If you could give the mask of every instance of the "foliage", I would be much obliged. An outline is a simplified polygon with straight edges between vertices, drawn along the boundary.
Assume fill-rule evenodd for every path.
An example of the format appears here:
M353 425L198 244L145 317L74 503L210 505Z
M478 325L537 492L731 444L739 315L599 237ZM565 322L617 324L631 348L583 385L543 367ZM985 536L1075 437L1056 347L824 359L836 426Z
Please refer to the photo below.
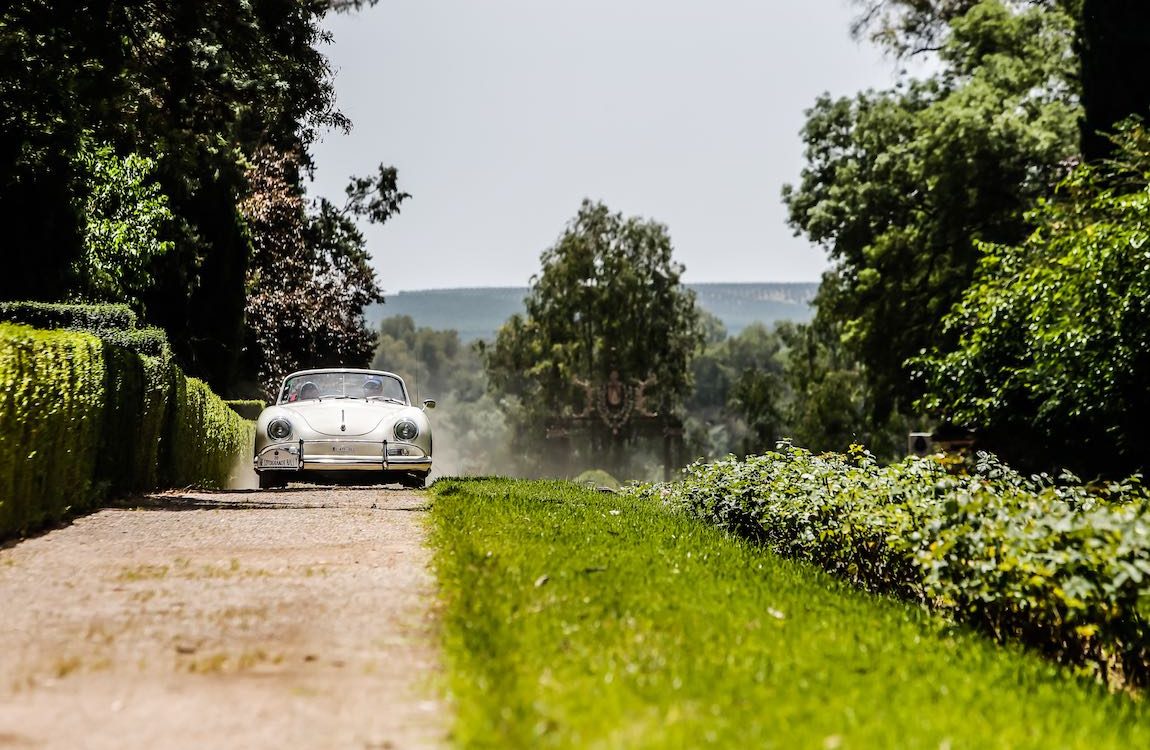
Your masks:
M290 0L120 3L92 0L64 4L35 0L15 0L0 12L0 214L12 252L0 283L0 299L24 298L56 300L79 294L123 301L168 331L180 362L222 388L233 382L242 345L245 275L251 249L244 224L235 207L245 192L244 161L265 145L280 150L308 147L320 127L345 127L348 121L335 111L330 67L318 48L327 38L320 25L327 3Z
M925 356L920 362L929 389L923 405L948 421L979 429L983 443L1033 466L1065 465L1084 471L1117 474L1147 467L1150 445L1145 426L1150 422L1150 250L1150 134L1141 126L1131 125L1120 130L1114 162L1079 168L1062 186L1056 198L1042 203L1029 217L1038 229L1020 245L985 245L975 281L946 323L960 345L951 353Z
M173 219L166 196L155 179L156 160L134 153L119 158L111 146L85 143L77 157L90 189L82 213L84 219L82 256L73 264L72 274L77 281L72 290L73 294L83 298L112 300L139 300L153 281L151 269L171 248L173 243L165 238L167 226Z
M705 349L691 363L694 390L687 402L688 428L693 446L707 455L720 456L730 453L744 454L757 451L774 444L785 429L781 409L788 396L783 381L784 357L782 352L783 344L777 329L769 329L760 322L747 327L736 336L728 338L721 328L711 327Z
M842 327L820 319L808 325L784 322L769 330L762 324L750 326L737 336L711 343L692 365L696 389L687 406L690 447L699 455L715 458L730 454L745 455L763 452L783 437L814 450L846 450L852 443L865 442L875 446L881 456L891 458L903 456L905 434L911 423L894 418L876 426L871 422L865 371L850 355L839 334Z
M1075 61L1070 53L1072 22L1063 11L1038 7L1015 11L995 0L982 0L951 19L939 56L942 70L926 80L902 81L894 90L862 93L853 98L821 97L809 114L803 133L807 162L799 185L784 189L792 226L828 251L835 266L824 278L818 300L818 315L828 324L842 326L842 335L865 374L870 423L878 427L894 412L907 412L917 394L904 362L925 349L950 347L940 321L969 284L977 258L976 241L1016 242L1029 231L1023 212L1050 190L1076 146Z
M62 328L70 330L84 330L99 334L114 331L136 329L139 321L137 315L129 306L122 304L73 304L15 301L0 303L0 320L27 325L36 328L49 329Z
M254 399L245 399L241 400L224 400L223 403L244 419L253 421L257 419L259 415L267 405L266 401Z
M448 684L455 706L454 741L460 747L554 748L633 747L1079 748L1138 747L1150 740L1147 705L1072 678L1032 655L997 648L980 637L947 627L918 608L860 593L810 567L788 561L667 508L657 500L599 493L566 483L441 480L434 485L431 515L435 569L442 597L442 633Z
M139 354L166 359L172 355L164 330L154 327L137 328L138 318L128 306L120 304L66 304L17 301L13 302L0 302L0 320L46 329L60 328L69 330L90 332L105 342L131 350Z
M96 467L102 430L104 367L100 340L88 334L60 331L40 331L4 323L0 325L0 536L5 537L58 519L91 506L100 497L96 481Z
M852 25L852 32L857 37L866 37L897 57L908 58L925 53L938 52L944 45L949 36L951 24L979 5L984 0L852 0L861 9ZM1004 7L1016 11L1030 7L1061 8L1074 18L1078 17L1082 0L1001 0Z
M1024 477L983 452L970 473L952 470L942 458L910 459L884 468L857 445L849 454L814 454L782 443L777 451L761 456L690 467L682 483L645 488L641 494L661 497L727 529L759 539L778 554L811 562L872 591L899 594L980 628L999 640L1018 640L1066 663L1084 665L1117 684L1150 682L1150 521L1150 495L1137 479L1095 487L1082 485L1072 475Z
M547 419L581 408L586 394L575 381L605 382L614 369L625 379L656 379L648 391L648 407L664 414L676 410L690 389L690 361L702 344L703 335L693 293L679 282L684 268L672 260L672 245L665 225L612 212L604 204L585 201L558 241L541 255L541 273L533 278L524 316L514 315L500 330L493 345L485 348L486 366L492 388L498 394L525 452L538 452ZM617 439L609 433L602 438L606 443Z
M201 380L186 377L176 367L169 371L172 396L171 420L166 444L161 456L161 482L170 487L197 486L219 488L224 487L236 469L237 461L250 457L256 426L232 410Z
M187 381L170 360L142 355L87 333L61 330L46 331L0 322L0 538L25 532L87 509L110 496L177 484L224 485L239 458L249 455L254 429L231 411L199 381Z
M254 255L248 271L249 291L245 314L249 333L251 358L265 396L274 396L279 380L289 372L309 367L366 365L374 345L374 335L364 324L363 309L368 304L384 300L365 247L365 240L352 218L359 215L381 223L399 211L399 204L409 196L397 189L395 170L381 167L376 178L355 178L347 190L348 200L341 210L323 198L309 214L294 175L300 170L299 156L265 149L258 154L249 172L250 193L240 206L252 232Z

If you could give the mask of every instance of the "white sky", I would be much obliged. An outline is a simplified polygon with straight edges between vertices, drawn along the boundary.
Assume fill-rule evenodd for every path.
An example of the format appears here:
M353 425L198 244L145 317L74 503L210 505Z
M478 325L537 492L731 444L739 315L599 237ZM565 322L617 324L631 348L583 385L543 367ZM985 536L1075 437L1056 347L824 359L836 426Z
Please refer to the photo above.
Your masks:
M853 42L848 31L854 8L845 0L384 0L372 9L327 19L336 41L326 50L338 71L336 86L340 109L355 123L351 134L330 133L313 149L319 169L313 190L342 204L342 189L351 174L371 174L380 161L398 167L401 188L412 194L399 215L383 227L366 227L370 250L385 291L481 286L524 286L539 269L539 255L558 237L585 197L603 201L613 210L666 223L688 282L816 281L826 265L825 255L787 228L780 187L799 178L803 113L824 90L840 96L891 84L895 67L873 47Z

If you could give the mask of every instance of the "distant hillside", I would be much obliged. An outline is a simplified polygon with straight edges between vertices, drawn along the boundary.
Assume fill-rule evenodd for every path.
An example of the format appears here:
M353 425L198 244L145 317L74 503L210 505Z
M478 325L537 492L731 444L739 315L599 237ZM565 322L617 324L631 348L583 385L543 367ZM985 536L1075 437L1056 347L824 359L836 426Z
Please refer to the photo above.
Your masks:
M375 328L383 318L401 315L410 315L417 326L443 330L456 329L464 341L493 338L497 329L513 314L523 312L523 301L529 290L525 287L501 287L497 288L472 288L399 292L388 296L385 304L371 306L364 311L369 325ZM735 335L752 322L762 322L769 325L782 320L805 322L810 320L814 311L810 304L818 288L818 283L714 283L687 285L697 293L699 306L720 318L730 334Z

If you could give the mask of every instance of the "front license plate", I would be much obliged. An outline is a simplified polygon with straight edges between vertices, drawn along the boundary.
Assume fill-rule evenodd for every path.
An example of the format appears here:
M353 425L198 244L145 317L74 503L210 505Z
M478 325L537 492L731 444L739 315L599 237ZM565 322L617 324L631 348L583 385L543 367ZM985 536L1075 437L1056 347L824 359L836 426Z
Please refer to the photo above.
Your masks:
M298 456L284 451L275 451L270 453L261 455L259 463L259 468L274 468L299 469L299 461Z

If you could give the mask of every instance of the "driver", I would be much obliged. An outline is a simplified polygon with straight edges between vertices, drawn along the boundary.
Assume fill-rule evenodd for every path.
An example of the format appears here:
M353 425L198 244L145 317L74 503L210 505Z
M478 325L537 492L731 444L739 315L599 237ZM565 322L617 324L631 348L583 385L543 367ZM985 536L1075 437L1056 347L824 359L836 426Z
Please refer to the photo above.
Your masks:
M299 400L314 400L319 398L319 390L317 385L312 382L306 382L301 388L298 395Z
M382 380L373 377L366 380L363 386L365 399L366 398L378 397L382 395Z

